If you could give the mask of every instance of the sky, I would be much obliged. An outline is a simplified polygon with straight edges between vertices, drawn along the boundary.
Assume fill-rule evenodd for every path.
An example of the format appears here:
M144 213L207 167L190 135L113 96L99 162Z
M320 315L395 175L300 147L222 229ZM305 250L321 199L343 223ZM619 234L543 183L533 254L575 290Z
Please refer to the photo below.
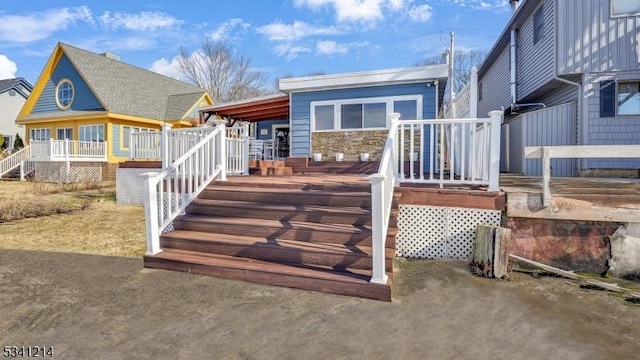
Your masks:
M171 1L115 0L107 1L85 0L34 0L20 1L0 0L0 79L22 77L34 84L58 41L98 53L109 52L120 56L121 61L170 76L185 79L178 74L175 58L181 48L194 52L206 37L231 44L238 53L250 59L252 68L265 72L271 80L284 75L303 76L312 72L341 73L413 66L418 61L441 54L448 46L450 30L454 32L456 51L480 50L488 52L511 16L508 0L255 0Z

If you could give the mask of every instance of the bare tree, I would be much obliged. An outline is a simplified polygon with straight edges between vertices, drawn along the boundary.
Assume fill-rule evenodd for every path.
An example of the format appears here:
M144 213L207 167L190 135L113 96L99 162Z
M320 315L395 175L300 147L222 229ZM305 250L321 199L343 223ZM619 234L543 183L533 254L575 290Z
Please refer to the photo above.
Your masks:
M265 87L268 78L265 73L251 68L251 60L235 52L231 45L223 42L217 42L208 38L203 41L201 48L191 53L181 47L177 60L180 71L188 80L207 90L215 102L224 102L244 99L262 95L266 93Z
M478 51L473 50L469 51L459 51L455 53L454 60L454 77L453 81L454 91L457 93L466 85L470 78L471 70L474 66L479 68L488 54L484 51ZM426 65L443 64L444 62L442 54L437 56L433 56L415 64L417 65Z

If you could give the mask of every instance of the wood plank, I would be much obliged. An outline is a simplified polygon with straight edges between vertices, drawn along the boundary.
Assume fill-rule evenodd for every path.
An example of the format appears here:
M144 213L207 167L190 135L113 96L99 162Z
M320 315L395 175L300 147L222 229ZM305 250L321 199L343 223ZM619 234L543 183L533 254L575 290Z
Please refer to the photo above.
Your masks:
M571 271L567 271L518 256L509 253L509 256L517 260L521 261L557 275L598 287L609 291L626 294L625 295L636 299L640 299L640 293L635 291L617 286L617 285L589 278L575 273Z
M552 196L549 208L542 205L541 194L531 193L509 193L507 200L507 215L511 217L534 218L561 220L604 221L611 222L637 222L640 217L640 206L636 204L623 205L621 204L614 207L595 204L588 201L559 196Z
M550 158L640 158L640 145L576 145L572 146L529 146L524 148L524 156L529 159L536 158L543 158L543 148L548 149Z
M271 285L282 286L342 295L354 296L386 301L391 301L391 275L388 283L383 285L369 283L370 273L350 269L346 271L335 271L331 269L319 267L297 267L288 265L267 263L259 261L218 255L208 255L204 256L193 252L172 250L160 253L154 256L144 256L145 267L173 270Z

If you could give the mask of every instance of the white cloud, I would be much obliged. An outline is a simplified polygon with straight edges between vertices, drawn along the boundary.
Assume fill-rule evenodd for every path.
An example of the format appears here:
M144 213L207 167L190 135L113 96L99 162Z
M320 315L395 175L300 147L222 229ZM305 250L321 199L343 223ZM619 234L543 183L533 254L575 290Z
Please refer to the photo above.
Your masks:
M246 33L251 26L251 24L247 22L240 18L232 18L222 23L211 33L210 37L215 41L219 41L224 40L228 38L233 38Z
M5 79L15 78L15 75L17 71L17 67L16 63L11 60L5 55L0 54L0 80Z
M509 9L509 5L508 1L504 0L492 0L494 1L486 0L444 0L439 3L452 3L458 6L468 8L475 10L505 10Z
M348 52L349 48L348 44L343 44L333 41L323 40L325 41L318 41L316 44L316 53L320 55L325 55L344 54Z
M275 46L274 50L277 56L284 57L288 61L292 60L296 58L301 54L311 52L311 49L305 46L295 45L288 43L282 43Z
M151 65L150 70L160 74L174 78L179 78L180 72L177 59L173 58L170 62L164 58L162 58L157 60Z
M426 22L430 20L432 16L432 7L426 4L422 4L424 5L413 6L409 9L407 14L412 21L417 22Z
M291 24L287 24L277 21L257 28L257 32L266 36L270 41L288 41L295 40L311 36L322 35L338 35L342 32L337 28L333 26L325 27L318 27L307 23L303 21L295 21Z
M41 12L36 12L25 15L0 15L0 41L19 42L25 43L37 41L47 38L59 30L64 29L73 24L79 22L94 23L91 11L87 6L81 6L73 8L63 8L53 9Z
M123 28L135 31L150 31L171 29L176 28L182 25L183 21L163 12L151 12L147 11L136 14L132 14L121 12L112 13L108 11L105 12L98 18L100 23L105 27L115 29Z
M399 0L294 0L294 4L298 6L306 6L312 9L317 10L326 7L331 7L335 12L335 17L338 22L346 22L353 21L358 22L377 21L383 19L383 15L382 6L389 2L393 3L393 6L398 6Z
M329 40L321 40L316 43L316 54L328 56L333 55L343 55L353 50L367 47L375 49L375 46L372 46L370 42L366 41L353 42L345 43L340 43L335 41Z

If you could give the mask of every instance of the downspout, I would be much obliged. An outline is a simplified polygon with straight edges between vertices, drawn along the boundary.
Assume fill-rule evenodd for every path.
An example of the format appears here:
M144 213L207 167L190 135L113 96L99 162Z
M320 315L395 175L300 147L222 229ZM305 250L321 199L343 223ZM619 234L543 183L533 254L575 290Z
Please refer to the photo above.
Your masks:
M512 109L517 102L517 39L517 30L512 28L510 35L510 83L511 105Z

